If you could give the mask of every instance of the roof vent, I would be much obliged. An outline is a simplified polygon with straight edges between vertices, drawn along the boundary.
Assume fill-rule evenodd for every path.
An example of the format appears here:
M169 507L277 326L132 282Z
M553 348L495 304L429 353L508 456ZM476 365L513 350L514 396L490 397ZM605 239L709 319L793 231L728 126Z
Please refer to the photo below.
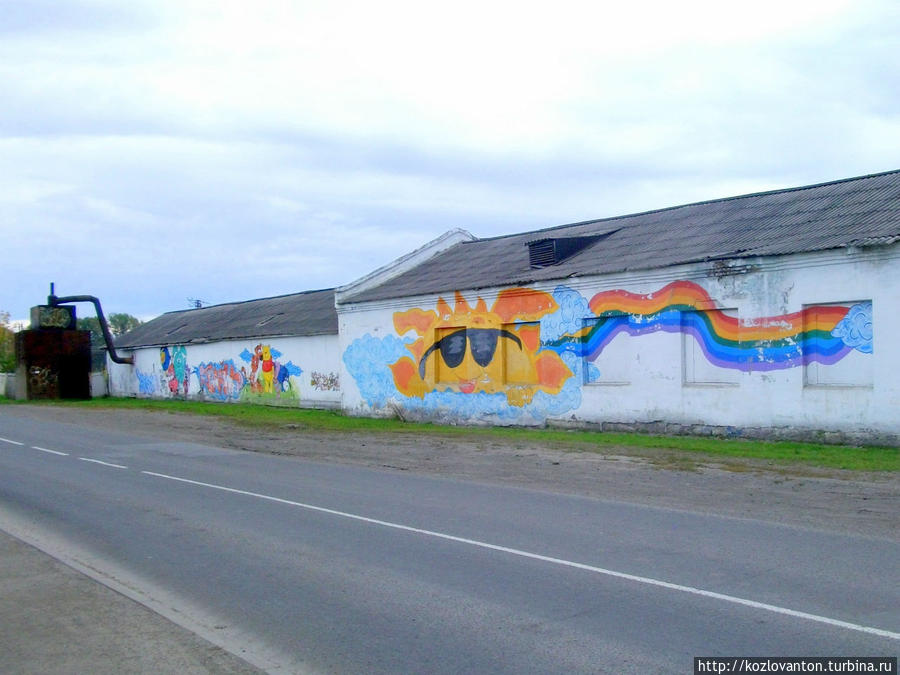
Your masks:
M589 236L554 238L548 238L526 242L529 249L529 264L532 269L555 265L571 257L585 249L604 235L593 235Z

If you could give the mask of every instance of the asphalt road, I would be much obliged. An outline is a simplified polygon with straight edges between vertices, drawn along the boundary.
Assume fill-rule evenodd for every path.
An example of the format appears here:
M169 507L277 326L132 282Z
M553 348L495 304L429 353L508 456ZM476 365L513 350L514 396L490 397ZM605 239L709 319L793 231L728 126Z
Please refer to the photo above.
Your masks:
M46 541L189 628L271 670L354 673L389 672L691 672L694 656L895 656L900 650L900 542L504 487L225 450L190 443L156 442L89 427L0 416L0 517Z

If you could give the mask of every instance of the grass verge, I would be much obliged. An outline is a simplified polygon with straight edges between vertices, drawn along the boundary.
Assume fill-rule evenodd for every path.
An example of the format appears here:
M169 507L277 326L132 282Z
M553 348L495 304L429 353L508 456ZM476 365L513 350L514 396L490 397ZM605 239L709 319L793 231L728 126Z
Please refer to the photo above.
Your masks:
M801 464L815 467L856 471L887 472L900 470L900 448L869 446L857 447L805 442L771 441L603 432L582 430L564 430L544 428L450 426L348 416L332 411L250 405L233 405L190 401L107 398L88 401L59 401L40 403L46 405L82 407L92 409L135 409L184 414L194 414L222 417L246 426L309 431L357 433L394 433L427 435L549 445L565 450L615 454L618 449L628 449L634 454L653 456L656 451L673 451L723 461L738 459L761 460L777 464ZM1 397L0 403L16 404Z

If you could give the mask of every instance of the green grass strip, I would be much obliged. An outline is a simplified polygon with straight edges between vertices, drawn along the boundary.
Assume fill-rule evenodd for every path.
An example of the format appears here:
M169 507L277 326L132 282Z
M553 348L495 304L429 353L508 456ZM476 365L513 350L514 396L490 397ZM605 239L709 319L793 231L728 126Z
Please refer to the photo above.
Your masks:
M328 432L393 433L441 436L475 440L489 440L550 445L563 450L586 451L615 454L616 449L628 449L637 454L653 455L652 451L664 450L692 453L710 458L764 460L779 464L802 464L824 468L857 471L887 472L900 470L900 448L875 446L845 446L812 442L766 441L688 436L666 436L636 433L622 433L546 428L453 426L407 422L398 420L348 416L335 411L240 404L207 403L194 401L105 398L88 401L55 401L42 404L102 409L135 409L186 414L197 414L222 417L246 426ZM1 398L0 403L15 404Z

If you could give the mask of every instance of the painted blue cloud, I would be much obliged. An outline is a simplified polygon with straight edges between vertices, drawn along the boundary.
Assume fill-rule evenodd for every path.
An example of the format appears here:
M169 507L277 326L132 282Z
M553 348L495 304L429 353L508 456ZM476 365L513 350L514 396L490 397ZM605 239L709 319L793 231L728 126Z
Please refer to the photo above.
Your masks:
M289 360L283 367L290 375L295 376L300 376L303 371L300 367L294 364Z
M472 420L494 418L511 420L519 416L522 410L509 405L506 395L501 393L490 394L485 392L479 392L468 394L450 391L434 391L426 394L423 399L403 397L403 406L408 409L442 413L455 418Z
M873 333L872 302L856 304L852 306L845 317L832 330L831 335L840 339L848 346L864 353L873 353Z
M355 340L344 352L343 360L349 372L356 382L362 396L369 405L376 407L384 407L389 399L401 397L395 386L392 373L388 366L409 353L402 341L393 335L380 339L367 334Z
M575 333L583 327L583 320L592 315L587 299L576 291L566 286L561 285L554 290L553 297L559 307L557 311L543 317L540 322L541 326L541 341L548 342L557 339L563 335Z

